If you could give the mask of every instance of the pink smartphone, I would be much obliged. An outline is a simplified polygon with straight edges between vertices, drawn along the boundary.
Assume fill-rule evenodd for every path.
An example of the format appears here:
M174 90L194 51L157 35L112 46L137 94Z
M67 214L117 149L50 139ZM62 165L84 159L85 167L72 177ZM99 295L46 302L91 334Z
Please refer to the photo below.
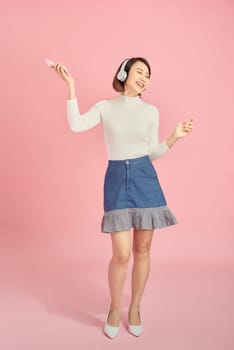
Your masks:
M55 62L49 59L45 59L45 61L47 64L49 68L54 68ZM68 71L66 67L64 65L64 70L70 77L71 75Z

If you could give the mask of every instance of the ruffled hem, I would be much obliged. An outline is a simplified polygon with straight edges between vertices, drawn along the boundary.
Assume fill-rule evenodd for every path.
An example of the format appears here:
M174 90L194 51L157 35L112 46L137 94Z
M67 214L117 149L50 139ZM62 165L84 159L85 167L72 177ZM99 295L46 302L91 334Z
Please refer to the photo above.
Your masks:
M160 228L173 225L178 224L178 222L176 218L167 205L165 206L149 208L132 208L118 209L105 212L104 213L101 224L101 232L108 233L116 231L120 231L129 230L133 227L137 229L151 229Z

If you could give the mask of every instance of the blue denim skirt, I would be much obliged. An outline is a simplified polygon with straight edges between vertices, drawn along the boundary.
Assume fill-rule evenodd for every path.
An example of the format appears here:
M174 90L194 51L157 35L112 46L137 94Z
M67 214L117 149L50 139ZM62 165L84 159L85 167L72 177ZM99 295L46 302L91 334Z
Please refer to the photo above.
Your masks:
M111 232L128 230L134 227L137 229L148 229L161 228L167 226L174 225L178 223L176 218L167 205L166 199L160 184L157 173L148 155L122 160L108 160L108 164L105 175L104 182L104 213L101 224L101 232L109 233Z

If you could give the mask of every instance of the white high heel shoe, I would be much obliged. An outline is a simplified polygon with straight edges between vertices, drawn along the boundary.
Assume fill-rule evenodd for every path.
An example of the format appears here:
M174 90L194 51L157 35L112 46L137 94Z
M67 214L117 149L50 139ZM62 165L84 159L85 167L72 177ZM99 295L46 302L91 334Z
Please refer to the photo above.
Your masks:
M141 323L141 319L140 322L140 324L138 325L134 325L128 324L128 329L129 333L130 333L135 336L137 336L137 337L141 335L143 328ZM140 311L138 311L139 317L140 320Z
M104 327L104 332L108 337L112 339L118 335L120 327L118 326L110 326L108 323L108 319L111 311L110 309L108 315L107 320Z

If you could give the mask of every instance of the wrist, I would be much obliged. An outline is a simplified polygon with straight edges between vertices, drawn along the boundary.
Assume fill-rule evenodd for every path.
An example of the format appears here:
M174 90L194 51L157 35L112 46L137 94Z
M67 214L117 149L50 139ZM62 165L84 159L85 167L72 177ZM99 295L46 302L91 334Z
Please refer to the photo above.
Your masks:
M179 138L178 138L174 132L173 132L166 141L169 148L171 148L173 144L177 141L178 141Z
M74 89L75 86L74 81L69 81L69 83L67 83L69 89Z
M179 140L179 137L177 136L175 131L174 131L171 136L172 141L175 142Z

